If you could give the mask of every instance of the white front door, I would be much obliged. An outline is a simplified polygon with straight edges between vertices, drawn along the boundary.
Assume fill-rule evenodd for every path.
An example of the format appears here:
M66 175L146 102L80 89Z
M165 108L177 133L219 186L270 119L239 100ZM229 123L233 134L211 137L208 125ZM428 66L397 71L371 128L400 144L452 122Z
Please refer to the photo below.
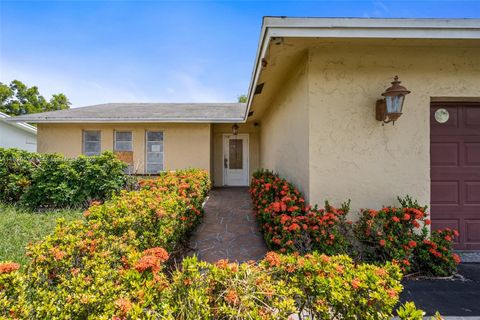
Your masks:
M223 150L224 160L224 177L223 184L227 186L249 186L249 166L248 162L249 156L249 145L248 134L239 134L237 135L229 134L224 136Z

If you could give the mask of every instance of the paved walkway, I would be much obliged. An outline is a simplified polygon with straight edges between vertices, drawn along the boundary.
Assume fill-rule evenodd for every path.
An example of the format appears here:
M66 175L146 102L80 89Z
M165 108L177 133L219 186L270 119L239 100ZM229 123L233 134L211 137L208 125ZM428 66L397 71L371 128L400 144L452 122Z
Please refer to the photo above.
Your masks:
M243 187L231 187L227 188L216 188L211 190L208 201L205 205L205 215L202 222L191 237L190 245L199 259L209 262L215 262L221 259L228 259L232 261L244 262L250 260L257 260L263 258L267 250L267 248L259 229L252 210L251 199L247 188Z

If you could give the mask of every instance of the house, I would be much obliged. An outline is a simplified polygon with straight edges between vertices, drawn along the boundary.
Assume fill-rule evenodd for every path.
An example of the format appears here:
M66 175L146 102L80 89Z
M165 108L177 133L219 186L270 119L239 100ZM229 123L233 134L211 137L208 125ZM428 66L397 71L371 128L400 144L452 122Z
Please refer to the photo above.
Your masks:
M37 139L37 129L33 126L23 122L10 122L6 120L10 118L10 116L1 112L0 113L0 148L16 148L34 152L36 151Z
M363 207L374 208L396 203L396 196L409 194L423 203L430 204L433 228L453 227L461 232L457 249L480 249L480 19L345 19L265 17L263 24L246 106L242 104L111 104L17 117L13 120L38 123L40 152L61 152L68 156L97 153L103 150L114 150L131 153L122 154L140 173L188 167L201 167L210 170L215 185L247 185L252 171L259 167L272 169L297 185L311 203L322 203L326 198L336 205L351 198L353 211ZM402 84L392 79L398 75Z

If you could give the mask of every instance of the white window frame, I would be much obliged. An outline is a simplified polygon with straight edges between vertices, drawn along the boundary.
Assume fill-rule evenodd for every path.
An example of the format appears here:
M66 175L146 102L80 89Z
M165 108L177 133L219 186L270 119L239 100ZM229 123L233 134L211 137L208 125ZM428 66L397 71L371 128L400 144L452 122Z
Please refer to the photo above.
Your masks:
M102 151L102 143L101 145L102 139L102 135L101 130L83 130L82 133L82 154L85 155L89 156L100 155ZM86 142L98 142L99 146L99 151L98 153L94 153L88 152L91 154L87 154L85 146L86 146ZM99 134L99 140L97 141L88 141L85 139L87 131L88 132L95 132Z
M133 132L128 130L114 130L114 142L113 147L114 151L123 152L133 152L134 145L133 142ZM131 144L131 149L129 150L118 150L117 147L117 133L130 133L131 137L131 140L129 140ZM125 142L128 140L121 140L119 141Z
M165 171L165 162L164 164L165 156L165 132L162 130L146 130L145 133L145 169L144 167L145 174L157 174L161 171ZM155 132L162 133L162 158L162 165L161 170L154 172L155 173L148 172L148 144L149 140L148 139L148 133L150 133L151 132Z

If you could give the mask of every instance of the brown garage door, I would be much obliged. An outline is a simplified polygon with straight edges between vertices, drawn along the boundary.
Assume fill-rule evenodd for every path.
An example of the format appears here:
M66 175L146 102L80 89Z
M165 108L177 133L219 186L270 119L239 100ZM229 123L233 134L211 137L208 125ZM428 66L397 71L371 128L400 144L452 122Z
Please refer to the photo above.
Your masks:
M466 103L436 103L431 105L430 125L431 129L431 216L433 229L442 229L448 227L456 229L461 233L456 245L456 249L469 250L480 250L480 104Z

